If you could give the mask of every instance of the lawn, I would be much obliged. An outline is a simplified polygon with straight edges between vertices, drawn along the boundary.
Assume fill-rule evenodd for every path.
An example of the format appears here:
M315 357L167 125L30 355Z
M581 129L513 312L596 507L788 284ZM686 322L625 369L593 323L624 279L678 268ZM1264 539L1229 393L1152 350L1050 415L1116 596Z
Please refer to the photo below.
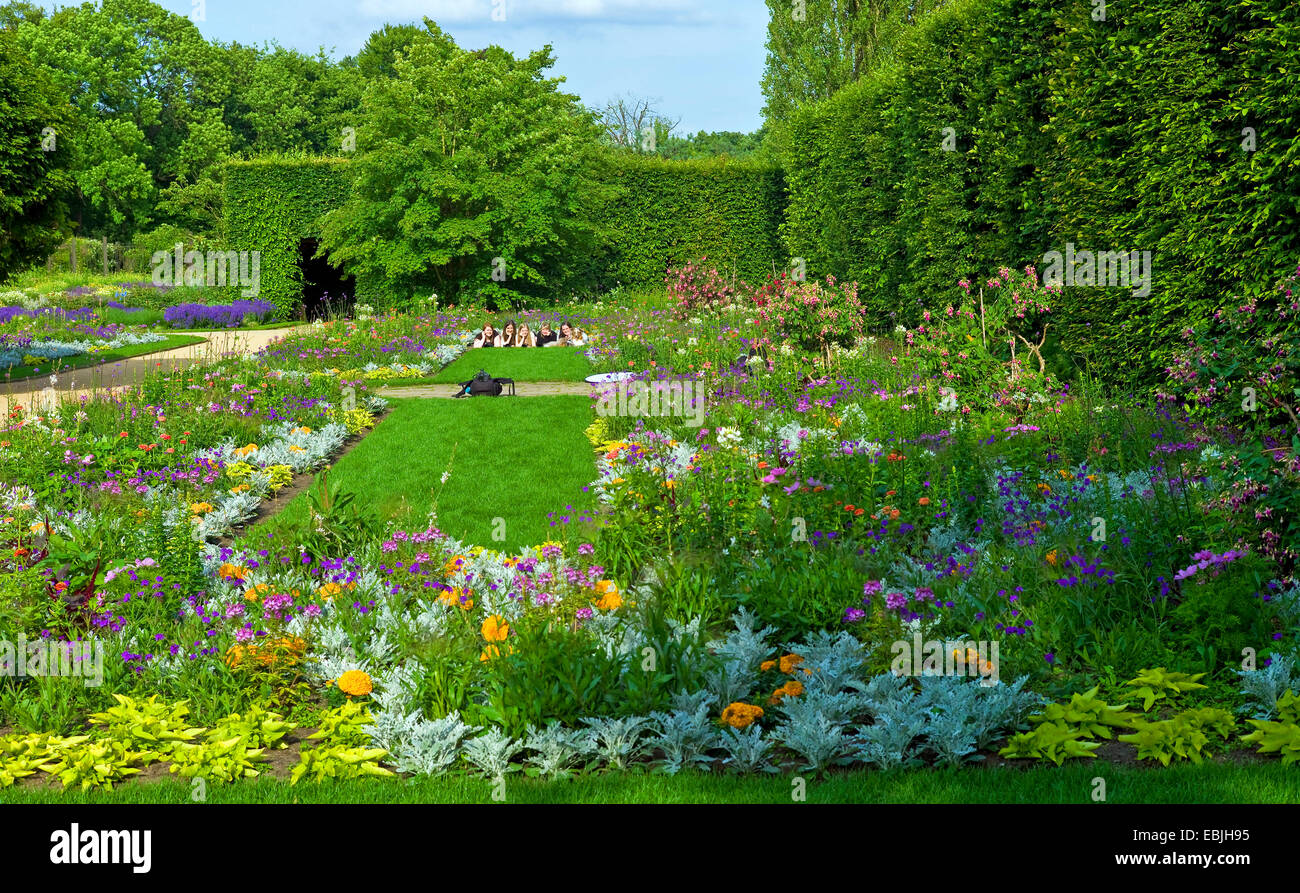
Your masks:
M457 383L469 380L482 368L496 377L512 378L518 381L581 381L592 373L591 367L580 348L561 347L538 349L506 349L470 350L438 373L432 380L438 383Z
M585 397L556 396L523 398L394 400L392 412L373 433L331 469L328 479L359 495L385 519L409 517L418 525L437 504L439 527L453 536L490 547L512 549L558 537L561 532L548 516L578 518L592 503L584 489L595 476L593 452L583 432L590 420L590 400ZM309 500L303 492L262 528L304 524ZM494 518L504 521L504 540L493 540Z
M16 365L5 370L6 382L15 383L30 378L122 361L128 359L183 347L205 341L203 337L192 335L168 335L165 341L127 346L112 350L60 359L52 364L45 363L38 366Z
M806 779L806 803L838 804L989 804L1011 803L1092 804L1095 778L1105 778L1107 803L1300 803L1293 770L1276 763L1254 765L1211 764L1153 769L1088 765L1024 769L954 770L929 769L890 773L856 771ZM626 804L649 803L706 804L780 804L792 802L792 779L783 775L742 777L686 771L674 776L632 773L589 775L553 782L517 776L506 779L505 802L524 804ZM361 779L291 785L282 779L268 778L228 785L210 783L205 791L208 803L421 803L460 804L492 802L494 782L483 778L459 774L401 779ZM0 791L0 804L180 804L193 802L191 781L166 779L146 784L125 784L109 792L64 791L57 787L27 786Z

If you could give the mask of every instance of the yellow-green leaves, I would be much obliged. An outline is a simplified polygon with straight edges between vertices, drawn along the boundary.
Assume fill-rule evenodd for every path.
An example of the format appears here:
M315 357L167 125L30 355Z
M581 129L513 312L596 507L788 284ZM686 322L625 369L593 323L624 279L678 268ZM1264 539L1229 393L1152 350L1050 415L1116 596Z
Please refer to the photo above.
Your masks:
M1127 682L1128 686L1136 686L1135 696L1143 698L1145 712L1149 711L1156 701L1166 698L1173 698L1188 691L1207 688L1196 681L1204 676L1204 672L1193 675L1180 672L1168 672L1163 666L1158 668L1141 670L1136 678Z

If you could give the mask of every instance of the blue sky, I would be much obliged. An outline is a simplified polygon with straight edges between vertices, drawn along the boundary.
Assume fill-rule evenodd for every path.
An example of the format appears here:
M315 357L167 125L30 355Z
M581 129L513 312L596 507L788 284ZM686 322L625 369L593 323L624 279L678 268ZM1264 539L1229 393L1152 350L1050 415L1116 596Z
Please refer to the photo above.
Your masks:
M761 84L767 16L764 0L156 0L163 8L189 16L200 1L205 4L204 19L195 23L207 38L256 45L271 41L309 53L323 46L337 58L357 52L371 32L385 23L420 22L425 15L433 19L463 47L474 48L494 43L520 55L550 42L558 59L553 74L566 77L567 89L597 108L611 98L629 93L658 100L661 113L681 121L678 132L705 130L753 131L761 125Z

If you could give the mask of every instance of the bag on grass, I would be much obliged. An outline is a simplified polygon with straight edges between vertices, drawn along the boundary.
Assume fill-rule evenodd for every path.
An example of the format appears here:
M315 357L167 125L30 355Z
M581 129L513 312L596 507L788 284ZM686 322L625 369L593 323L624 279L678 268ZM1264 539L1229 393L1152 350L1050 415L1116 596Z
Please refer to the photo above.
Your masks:
M484 370L480 370L466 385L466 393L470 396L500 396L503 386Z

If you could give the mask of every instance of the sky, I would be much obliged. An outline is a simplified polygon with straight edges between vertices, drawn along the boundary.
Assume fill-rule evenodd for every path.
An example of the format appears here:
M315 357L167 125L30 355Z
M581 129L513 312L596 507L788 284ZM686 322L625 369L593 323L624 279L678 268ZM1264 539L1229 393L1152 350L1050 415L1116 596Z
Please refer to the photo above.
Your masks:
M312 53L323 46L334 59L356 53L372 31L387 23L418 23L428 15L465 49L497 44L519 56L550 43L557 62L551 74L566 77L566 91L579 95L586 105L598 108L614 97L629 95L656 100L656 108L669 119L680 119L677 134L705 131L754 131L760 126L763 101L760 84L765 54L767 11L764 0L154 0L166 9L195 19L200 31L211 40L257 45L274 41L285 47Z

